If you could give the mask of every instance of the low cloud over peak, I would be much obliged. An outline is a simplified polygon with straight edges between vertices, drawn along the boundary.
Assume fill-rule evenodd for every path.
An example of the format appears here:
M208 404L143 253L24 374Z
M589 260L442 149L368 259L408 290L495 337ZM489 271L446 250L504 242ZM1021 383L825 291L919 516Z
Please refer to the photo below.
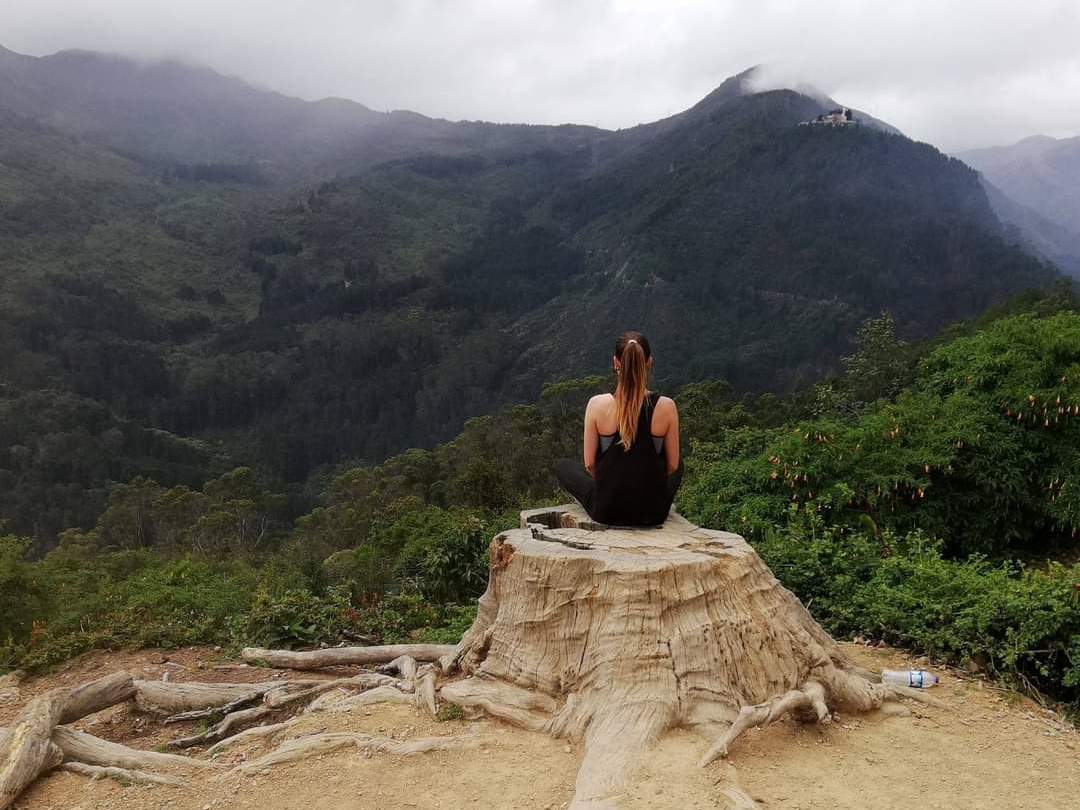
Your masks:
M4 0L4 46L36 55L77 47L151 58L171 57L202 64L302 98L346 97L379 109L407 108L446 118L552 123L573 122L620 127L660 118L691 106L727 77L755 63L767 66L754 77L754 86L808 87L897 125L907 133L950 150L1012 142L1039 132L1062 137L1080 132L1080 49L1080 6L1061 0L993 3L959 0L945 4L923 0L886 5L850 0L799 3L765 0L752 6L731 0L704 3L463 0L453 3L431 0L298 4L281 0L196 0L165 6L134 0Z

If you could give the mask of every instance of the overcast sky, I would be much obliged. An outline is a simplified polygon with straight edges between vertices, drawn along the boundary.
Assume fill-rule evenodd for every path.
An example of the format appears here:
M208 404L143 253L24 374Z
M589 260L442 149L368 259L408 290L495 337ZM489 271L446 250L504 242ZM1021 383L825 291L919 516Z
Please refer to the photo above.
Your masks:
M0 45L35 56L73 47L148 57L179 57L303 98L346 96L378 109L409 109L445 118L544 123L579 122L615 128L653 120L688 107L730 75L758 63L770 65L778 83L808 81L842 102L862 109L946 150L1011 142L1033 134L1080 135L1080 2L1072 0L640 0L179 0L0 0Z

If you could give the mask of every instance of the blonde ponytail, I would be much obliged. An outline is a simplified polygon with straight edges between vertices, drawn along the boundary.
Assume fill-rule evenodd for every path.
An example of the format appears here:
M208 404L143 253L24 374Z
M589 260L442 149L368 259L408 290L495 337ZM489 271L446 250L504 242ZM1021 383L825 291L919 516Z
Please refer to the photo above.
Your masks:
M648 371L648 361L651 355L648 341L639 332L626 332L617 340L615 348L615 357L619 365L619 378L615 393L616 421L621 445L628 451L636 439L640 412L647 395Z

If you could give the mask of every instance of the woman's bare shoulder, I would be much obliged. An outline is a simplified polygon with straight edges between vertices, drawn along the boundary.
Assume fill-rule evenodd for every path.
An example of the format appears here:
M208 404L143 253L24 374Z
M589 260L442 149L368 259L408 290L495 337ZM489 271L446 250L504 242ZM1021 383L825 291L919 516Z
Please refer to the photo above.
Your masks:
M660 396L657 401L656 410L662 412L670 412L672 413L677 412L677 407L673 398L666 396Z
M591 409L591 408L607 406L614 401L614 395L610 393L601 393L591 397L586 407Z

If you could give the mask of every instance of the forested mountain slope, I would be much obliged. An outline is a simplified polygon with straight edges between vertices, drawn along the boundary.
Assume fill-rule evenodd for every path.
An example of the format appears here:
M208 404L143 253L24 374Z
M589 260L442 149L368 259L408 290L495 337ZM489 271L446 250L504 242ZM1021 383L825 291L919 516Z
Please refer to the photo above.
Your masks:
M343 102L329 118L318 104L289 99L204 71L174 65L142 67L100 55L70 54L35 60L0 53L0 514L44 543L64 526L92 524L108 485L145 471L164 483L208 478L233 463L246 463L297 491L326 465L370 459L448 438L470 417L537 395L543 382L603 369L614 333L631 326L649 331L658 356L658 385L724 377L741 389L784 389L833 367L860 321L888 307L905 335L926 335L1025 288L1049 284L1056 273L1006 238L975 172L926 145L867 126L798 126L823 111L823 102L789 90L750 93L744 75L734 77L692 109L660 122L622 131L435 121L412 113L379 114ZM89 93L71 78L71 61L100 77ZM186 108L181 127L168 116Z

